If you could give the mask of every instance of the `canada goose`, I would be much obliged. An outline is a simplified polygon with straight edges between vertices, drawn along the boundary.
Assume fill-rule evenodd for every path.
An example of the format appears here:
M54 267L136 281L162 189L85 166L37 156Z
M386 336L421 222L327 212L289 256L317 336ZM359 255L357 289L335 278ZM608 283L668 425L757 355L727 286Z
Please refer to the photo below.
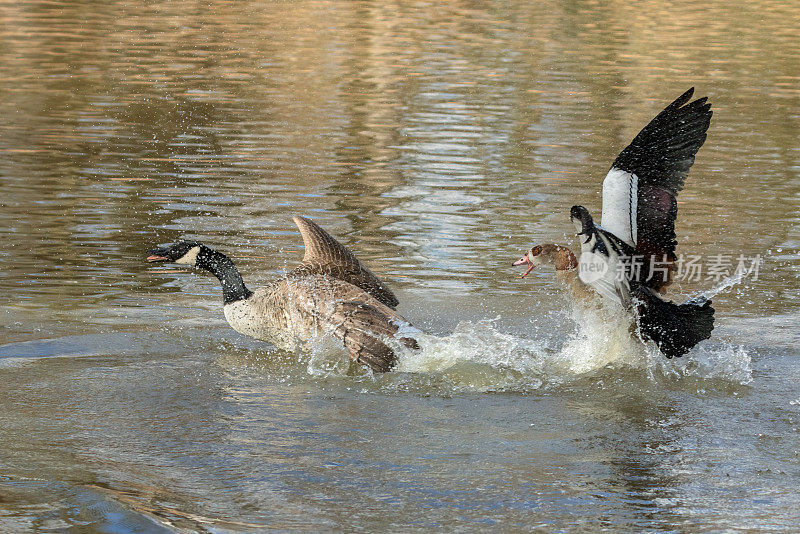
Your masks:
M353 360L380 372L389 371L395 362L395 355L388 338L396 338L404 347L418 349L417 340L398 333L399 327L410 324L393 309L398 303L395 295L346 248L311 220L303 217L293 217L304 241L305 253L301 264L284 277L254 291L248 289L233 262L225 255L203 244L192 241L181 241L148 251L147 262L171 262L190 265L209 271L219 279L222 285L224 314L229 325L238 332L257 339L268 341L286 350L302 348L317 335L330 332L340 339Z
M603 301L619 303L625 308L632 310L642 336L653 341L668 358L681 356L701 341L710 337L714 324L714 312L710 300L700 297L679 305L662 298L676 268L676 247L675 222L677 215L676 196L683 186L696 154L705 141L712 113L706 96L690 102L695 88L691 88L669 105L652 120L616 158L603 183L602 223L598 226L584 206L572 206L570 216L581 242L580 264L561 264L561 270L577 270L580 281L601 296ZM543 260L555 262L557 257L544 254L544 245L534 248L513 265L529 265L527 273ZM562 258L568 249L560 246Z

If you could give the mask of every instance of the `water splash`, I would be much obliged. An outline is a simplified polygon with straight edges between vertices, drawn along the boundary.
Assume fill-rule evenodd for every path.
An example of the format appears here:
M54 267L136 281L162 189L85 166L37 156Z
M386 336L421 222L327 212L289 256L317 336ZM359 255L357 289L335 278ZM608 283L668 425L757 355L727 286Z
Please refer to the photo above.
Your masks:
M632 321L630 316L620 308L609 309L601 306L589 306L572 303L571 308L571 318L576 326L576 332L568 338L556 356L558 360L564 363L563 370L574 375L582 375L595 372L605 368L626 366L634 368L641 367L645 353L644 346L632 337Z
M523 390L530 389L532 384L547 387L588 379L601 380L610 373L632 372L647 377L650 381L694 379L740 385L749 384L752 380L751 358L743 348L733 346L719 339L704 341L682 358L667 360L652 342L643 343L634 335L631 317L621 309L609 309L605 307L569 300L569 315L573 328L559 323L558 330L564 333L555 342L516 336L496 330L496 320L460 323L452 334L444 336L417 334L422 351L401 351L396 371L411 373L456 373L465 382L455 384L467 387L472 383L469 371L479 372L483 389L514 389L515 385ZM711 298L742 282L751 273L738 269L734 274L722 280L714 287L693 297ZM509 372L518 375L516 384L509 384ZM491 377L495 373L498 383L492 384Z
M523 393L587 382L600 384L640 379L653 383L686 383L700 381L699 390L718 382L722 387L745 385L752 381L751 359L747 351L716 338L703 342L682 358L667 360L652 342L643 343L634 335L631 317L621 309L613 310L595 304L566 300L567 309L548 317L539 316L531 325L531 334L518 334L501 331L497 325L500 318L460 322L451 334L443 335L427 334L409 325L401 325L397 335L416 338L421 350L410 350L395 340L387 340L398 357L394 371L385 375L375 374L350 362L338 339L331 335L322 335L307 346L307 350L294 352L307 375L325 380L338 380L345 377L363 379L381 388L429 393L508 391ZM741 270L701 295L709 298L733 287L747 277ZM556 335L541 335L544 329Z
M730 276L721 279L715 286L710 289L693 294L689 300L700 298L710 299L722 292L725 291L742 282L751 274L750 271L740 268Z
M421 333L417 337L421 351L407 351L399 360L396 371L404 372L429 373L444 371L466 362L501 369L513 369L521 372L535 373L541 371L541 365L548 352L545 345L535 340L521 338L496 330L495 319L475 322L466 321L459 323L452 334L445 336L437 336Z
M652 382L685 380L720 381L726 385L745 385L752 381L751 359L746 351L719 341L702 343L683 358L667 360L653 343L642 343L632 332L630 319L624 315L598 310L573 308L571 317L575 327L572 331L565 328L564 336L551 342L517 336L497 330L494 320L460 323L452 334L443 336L418 335L421 351L405 351L400 354L396 372L438 375L452 385L454 390L527 392L543 388L553 388L587 380L601 383L610 376L634 374Z

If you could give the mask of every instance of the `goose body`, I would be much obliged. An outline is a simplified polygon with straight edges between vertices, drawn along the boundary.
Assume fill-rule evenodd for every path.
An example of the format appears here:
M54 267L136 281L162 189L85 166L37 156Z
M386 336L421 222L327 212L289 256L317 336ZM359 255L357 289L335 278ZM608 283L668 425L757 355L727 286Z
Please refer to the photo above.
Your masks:
M149 251L148 261L171 261L208 270L220 280L223 291L223 310L227 321L233 329L245 335L272 343L286 350L308 349L308 343L318 336L329 333L338 338L353 360L380 372L388 371L394 365L395 357L392 339L408 348L418 348L415 339L398 335L399 328L409 323L393 309L398 302L394 294L347 249L310 219L295 216L294 221L300 230L306 248L302 264L284 277L253 291L248 290L232 261L225 255L200 243L184 241Z
M574 268L582 284L589 288L607 304L619 305L633 313L642 338L653 340L668 358L682 356L699 342L710 337L714 322L714 311L709 300L700 297L679 305L662 297L671 283L676 261L675 249L677 244L674 225L677 215L677 194L682 189L697 152L705 141L712 113L706 97L691 101L694 89L690 89L670 104L652 120L616 158L603 182L601 224L597 224L584 206L572 206L570 217L581 243L580 262ZM529 264L533 268L537 254L535 247L514 265Z

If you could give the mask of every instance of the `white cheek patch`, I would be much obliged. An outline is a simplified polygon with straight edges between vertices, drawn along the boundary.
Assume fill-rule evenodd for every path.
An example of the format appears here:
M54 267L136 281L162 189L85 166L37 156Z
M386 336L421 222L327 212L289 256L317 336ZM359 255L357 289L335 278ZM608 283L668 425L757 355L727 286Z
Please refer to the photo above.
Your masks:
M196 265L196 260L200 250L200 246L194 246L185 254L181 257L176 260L175 259L175 263L191 265L193 266Z

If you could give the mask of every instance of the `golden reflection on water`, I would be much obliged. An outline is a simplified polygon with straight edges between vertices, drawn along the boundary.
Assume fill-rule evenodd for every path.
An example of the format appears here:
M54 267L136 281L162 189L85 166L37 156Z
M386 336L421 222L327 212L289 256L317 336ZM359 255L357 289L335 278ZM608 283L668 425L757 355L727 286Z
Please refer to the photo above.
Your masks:
M2 85L5 217L19 222L4 240L6 250L29 250L37 264L57 251L71 279L97 267L112 281L120 272L83 261L94 249L147 247L160 229L162 241L177 234L195 234L214 242L271 252L298 247L288 219L292 213L313 213L336 232L354 235L372 264L407 286L518 292L519 284L496 267L534 239L569 240L565 212L573 202L595 207L602 175L613 157L665 102L692 84L711 97L716 112L709 139L682 194L679 227L683 251L764 253L774 248L797 248L797 106L800 93L791 3L752 2L734 13L725 2L646 3L544 2L482 7L466 3L217 3L169 2L142 5L29 3L4 6ZM786 277L767 273L768 285L749 305L780 311ZM32 271L57 269L54 265L22 268L27 259L9 252L11 285L25 283ZM781 272L796 265L796 255L775 254L772 266Z
M308 214L354 249L374 271L398 286L405 315L432 330L449 332L458 321L498 317L524 332L530 317L560 309L552 277L545 273L521 283L510 264L534 241L574 243L568 207L580 203L599 213L601 180L615 155L662 107L690 86L710 98L715 113L709 135L680 197L679 250L689 254L762 254L766 261L760 277L715 298L719 322L733 338L748 340L766 324L784 324L764 351L791 346L800 300L800 142L800 46L797 3L787 2L540 1L528 2L0 2L0 345L70 335L94 349L48 344L17 347L42 368L8 371L7 377L27 388L6 391L0 404L17 436L9 463L37 474L80 471L70 479L97 488L96 472L118 484L142 459L128 457L124 445L104 443L109 434L165 462L136 471L148 514L152 479L165 486L192 471L157 444L173 444L170 424L173 416L202 443L207 425L223 420L220 436L234 435L246 445L281 465L298 462L317 496L317 520L299 528L345 527L358 507L359 487L330 488L318 460L330 450L304 428L284 436L279 416L265 435L247 426L264 406L246 409L241 397L217 399L231 391L225 372L243 381L239 346L225 346L215 281L176 270L148 270L142 259L150 246L182 236L198 238L232 253L253 285L299 261L301 242L290 216ZM618 388L565 409L558 400L536 399L534 408L548 417L530 438L528 406L513 395L423 402L426 392L441 392L449 377L389 378L398 395L376 395L375 407L387 411L406 392L414 393L401 421L381 421L383 440L373 437L353 380L297 388L283 401L299 426L319 423L345 451L364 451L348 466L363 483L389 472L408 485L371 498L370 510L392 503L409 516L418 506L413 490L450 486L452 464L466 487L422 499L438 505L427 527L441 527L462 497L499 499L461 512L465 529L492 515L529 526L532 502L557 519L549 526L571 524L576 508L590 528L599 502L581 499L585 489L631 496L629 512L602 527L668 529L664 516L686 521L680 509L655 504L702 493L702 483L692 486L683 463L702 457L689 419L705 405L684 410L658 395L620 405ZM219 514L246 526L249 511L268 504L263 479L247 481L251 503L230 503ZM263 368L282 385L293 378L285 355ZM185 361L186 344L216 367L197 370ZM202 485L220 473L208 467L190 482L213 495L220 487ZM304 488L291 486L285 518L304 505L291 500ZM392 440L397 425L410 437L407 451ZM520 459L508 481L495 478L503 465ZM491 439L508 457L481 457ZM686 294L714 285L703 280L676 288ZM203 523L207 515L172 509L171 514ZM527 489L539 497L521 503L507 497ZM433 434L439 455L419 458ZM396 463L382 459L382 446L406 457ZM320 456L291 456L299 442ZM278 451L256 449L281 435ZM153 434L125 431L130 419ZM564 466L581 471L574 482L563 477ZM724 528L741 526L730 509ZM190 458L195 441L178 441ZM58 422L41 417L42 401ZM281 483L301 484L283 470ZM356 430L337 434L351 418ZM398 525L383 517L367 525ZM328 396L348 401L332 409ZM202 337L199 325L219 329ZM100 469L92 457L111 457ZM168 370L150 370L151 358ZM684 456L660 455L685 448Z

